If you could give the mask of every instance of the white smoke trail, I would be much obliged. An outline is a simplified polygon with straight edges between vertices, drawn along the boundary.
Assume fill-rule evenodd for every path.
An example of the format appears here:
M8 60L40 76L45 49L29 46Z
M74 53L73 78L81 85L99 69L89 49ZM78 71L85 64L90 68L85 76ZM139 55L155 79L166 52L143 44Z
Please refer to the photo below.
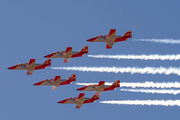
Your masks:
M132 41L141 41L154 42L168 44L180 44L180 40L168 39L135 39Z
M176 90L170 89L172 90L164 89L160 90L156 89L119 89L122 91L135 92L140 92L147 93L151 93L155 94L153 93L167 94L171 94L176 95L180 93L180 90Z
M178 82L160 82L162 83L155 82L149 81L151 82L147 81L142 83L136 82L137 83L129 82L131 83L124 82L120 82L120 87L130 87L134 88L138 87L149 88L180 88L180 83ZM99 84L97 83L75 83L78 85L86 85L95 84ZM106 82L105 81L105 85L111 85L114 83L112 82L113 83Z
M88 55L88 57L99 58L103 58L118 59L133 59L148 60L180 60L180 54L174 55L163 55L154 54L150 55Z
M110 101L100 101L100 103L109 104L115 104L122 105L120 104L131 105L150 105L148 106L154 105L169 106L180 106L180 100L120 100L122 101L118 100L112 100Z
M148 74L166 74L164 75L175 74L180 75L180 68L168 67L170 68L158 67L160 68L150 67L141 68L133 67L125 67L127 68L123 67L51 67L51 69L57 69L68 70L83 71L83 72L85 71L90 72L88 71L95 72L106 72L110 73L108 72L119 73L128 73L135 74L133 73Z

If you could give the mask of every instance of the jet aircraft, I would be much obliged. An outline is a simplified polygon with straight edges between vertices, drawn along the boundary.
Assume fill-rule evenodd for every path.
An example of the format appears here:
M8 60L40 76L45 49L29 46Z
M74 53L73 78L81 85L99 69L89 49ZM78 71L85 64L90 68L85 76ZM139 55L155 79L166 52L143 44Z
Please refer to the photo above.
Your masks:
M44 56L46 58L64 58L64 62L66 63L70 61L70 59L75 57L79 57L83 56L83 55L88 53L88 46L85 46L82 50L78 52L72 51L72 47L68 47L67 46L66 51L64 51L58 52L60 51L56 52L55 52L51 54Z
M30 59L29 63L24 63L18 64L14 66L8 68L8 69L13 70L27 70L27 75L33 75L31 74L35 71L34 70L44 69L48 67L46 66L51 66L51 59L47 59L43 64L37 64L35 63L35 59Z
M53 79L45 80L35 83L34 85L38 86L42 86L51 85L52 87L52 89L56 89L61 85L65 85L69 84L74 81L76 81L76 76L77 75L73 74L67 79L61 79L61 76L55 76L55 78Z
M82 87L76 90L83 91L96 91L97 93L96 94L100 95L103 91L107 91L116 89L116 87L120 87L120 80L116 80L112 85L105 85L105 81L100 81L99 84L90 85Z
M84 93L80 93L78 97L68 98L64 100L58 102L58 103L67 104L76 104L76 108L81 108L83 104L95 102L97 100L99 100L99 95L95 95L97 94L93 95L91 98L87 98L83 97L86 95Z
M109 35L103 35L88 39L87 41L92 42L106 42L106 49L111 49L115 41L116 42L125 41L129 39L127 38L132 38L132 36L131 31L126 32L123 36L116 36L116 29L111 29L109 33Z

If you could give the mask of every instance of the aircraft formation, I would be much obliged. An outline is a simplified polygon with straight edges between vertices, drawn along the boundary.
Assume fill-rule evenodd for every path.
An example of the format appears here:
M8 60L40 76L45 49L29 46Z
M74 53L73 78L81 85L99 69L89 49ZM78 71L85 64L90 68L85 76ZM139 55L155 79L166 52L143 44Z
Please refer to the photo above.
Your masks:
M86 54L88 54L88 46L84 46L79 52L75 51L72 51L72 47L68 47L67 46L66 51L60 51L54 52L43 57L48 58L45 62L41 64L37 64L35 61L35 59L31 59L30 58L29 63L23 63L12 66L7 69L14 70L25 70L27 71L27 75L33 75L31 74L35 71L34 70L44 69L51 65L51 58L63 58L63 62L66 63L68 63L69 62L71 58L80 57L81 57ZM79 91L95 91L95 94L90 98L85 98L85 93L80 93L78 97L73 97L67 98L58 102L58 103L65 104L76 104L76 108L81 108L83 104L90 103L92 103L99 99L99 97L103 91L107 91L114 90L118 87L120 87L120 80L116 80L112 85L105 85L105 81L99 81L99 83L82 87L77 89ZM109 33L109 35L103 35L94 37L87 40L87 41L92 42L106 42L106 49L111 49L113 46L115 42L127 41L129 39L127 38L132 38L132 34L131 31L126 32L123 36L116 36L116 29L111 29ZM75 81L76 81L76 74L72 74L68 79L61 79L61 76L55 76L55 78L43 80L34 84L36 86L52 86L52 89L56 89L61 85L66 85L70 84Z

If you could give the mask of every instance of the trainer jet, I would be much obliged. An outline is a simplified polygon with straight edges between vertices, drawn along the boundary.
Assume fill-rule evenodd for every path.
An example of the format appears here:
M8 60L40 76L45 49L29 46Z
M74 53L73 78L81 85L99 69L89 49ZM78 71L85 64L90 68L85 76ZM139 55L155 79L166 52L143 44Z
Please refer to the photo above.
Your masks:
M90 85L83 87L82 87L76 90L83 91L96 91L96 94L100 95L103 91L107 91L116 89L116 87L120 87L120 80L116 80L112 85L105 85L105 81L100 81L99 84Z
M52 89L56 89L61 85L66 85L72 83L74 81L76 81L76 76L77 75L73 74L67 79L61 79L61 76L55 76L55 78L54 79L44 80L36 83L33 85L40 86L44 86L51 85L52 87Z
M24 63L18 64L14 66L8 68L8 69L13 70L27 70L27 75L33 75L31 74L35 71L34 70L44 69L48 67L46 66L51 66L51 59L47 59L43 64L37 64L35 63L35 59L30 59L29 63Z
M83 97L86 95L84 93L80 93L78 97L68 98L64 100L58 102L58 103L67 104L76 104L76 108L81 108L83 104L95 102L97 100L99 100L99 95L95 95L97 94L93 95L91 98L87 98Z
M83 55L88 53L88 46L85 46L82 50L78 52L72 51L72 47L68 47L67 46L66 51L64 51L58 52L60 51L56 52L55 52L51 54L44 56L46 58L64 58L64 62L66 63L70 61L70 59L75 57L79 57L83 56Z
M119 42L129 40L127 39L132 37L131 32L131 31L126 32L123 36L116 36L116 29L111 29L109 33L109 35L103 35L88 39L87 41L92 42L106 42L106 49L111 49L114 43L115 42Z

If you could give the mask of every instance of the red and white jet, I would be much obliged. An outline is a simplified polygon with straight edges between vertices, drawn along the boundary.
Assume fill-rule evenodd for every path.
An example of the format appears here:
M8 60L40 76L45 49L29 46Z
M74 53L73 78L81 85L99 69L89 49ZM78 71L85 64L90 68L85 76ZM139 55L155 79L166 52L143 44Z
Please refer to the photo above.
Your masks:
M13 70L27 70L27 75L33 75L31 74L35 71L34 70L44 69L48 67L46 66L51 66L51 59L47 59L43 64L37 64L35 63L35 59L30 59L29 63L24 63L18 64L14 66L8 68L8 69Z
M100 95L103 91L107 91L117 89L115 88L120 87L120 80L116 80L112 85L105 85L105 81L100 81L99 84L90 85L79 88L76 90L83 91L96 91L97 93L96 94Z
M55 76L55 78L54 79L44 80L36 83L33 85L40 86L44 86L51 85L52 87L52 89L56 89L61 85L66 85L72 83L74 81L76 81L76 76L77 75L73 74L67 79L61 79L61 76Z
M106 49L111 49L114 43L115 42L119 42L128 40L128 38L132 38L132 36L131 31L126 32L123 36L116 36L116 29L111 29L109 33L109 35L103 35L88 39L87 41L92 42L106 42Z
M64 100L58 102L58 103L65 104L76 104L76 108L81 108L83 104L95 102L97 100L99 100L99 95L95 95L97 94L93 95L91 98L87 98L83 97L86 95L84 93L80 93L78 97L68 98Z
M70 59L75 57L79 57L83 56L83 55L88 53L88 46L85 46L82 50L78 52L72 51L72 47L68 47L67 46L66 51L64 51L58 52L60 51L56 52L55 52L51 54L44 56L46 58L64 58L64 62L66 63L70 61Z

